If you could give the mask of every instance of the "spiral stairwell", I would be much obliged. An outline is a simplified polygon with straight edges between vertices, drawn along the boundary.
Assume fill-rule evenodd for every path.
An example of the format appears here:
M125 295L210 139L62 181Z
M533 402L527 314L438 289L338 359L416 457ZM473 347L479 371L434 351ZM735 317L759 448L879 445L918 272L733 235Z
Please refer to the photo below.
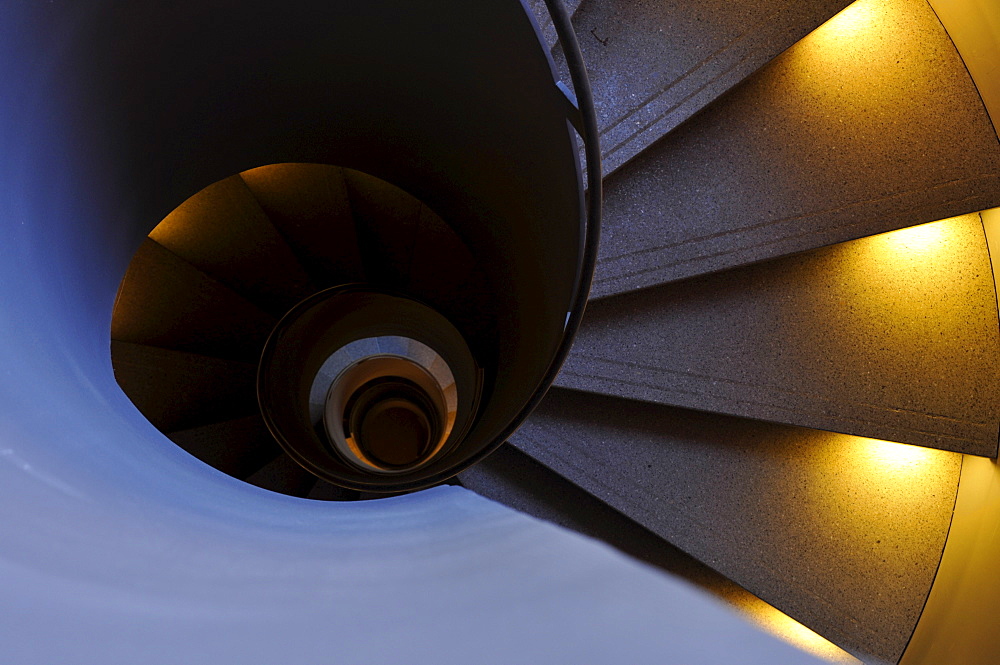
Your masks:
M4 418L0 423L0 566L8 636L0 650L10 662L273 662L293 658L417 662L833 662L907 665L998 662L1000 649L987 627L1000 598L989 578L991 509L1000 518L994 471L1000 437L1000 323L990 247L1000 220L1000 152L988 91L941 0L763 0L759 3L574 0L565 3L589 73L604 165L601 239L587 311L554 384L515 433L573 324L584 237L586 140L572 91L573 47L562 42L545 2L434 0L421 8L380 0L358 8L329 3L287 8L219 2L172 8L110 1L93 8L11 4L0 27L5 120L0 289Z

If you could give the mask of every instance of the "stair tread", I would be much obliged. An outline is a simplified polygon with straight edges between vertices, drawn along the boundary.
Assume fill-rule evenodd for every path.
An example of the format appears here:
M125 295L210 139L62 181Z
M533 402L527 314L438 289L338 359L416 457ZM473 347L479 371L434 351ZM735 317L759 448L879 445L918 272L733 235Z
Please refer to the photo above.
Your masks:
M991 269L979 215L962 216L591 303L569 357L555 383L563 387L993 457L997 455L1000 385L997 307Z
M289 244L311 277L319 286L326 287L364 280L365 273L357 242L355 224L341 168L317 164L279 164L252 169L240 175L270 219Z
M736 3L725 0L702 0L679 3L597 1L582 4L573 18L590 77L599 124L605 173L609 174L799 40L848 4L849 0L812 0L790 3L783 0L766 0L750 3Z
M604 541L632 556L666 571L680 575L710 590L734 584L680 550L618 510L532 458L510 443L506 443L485 459L461 473L459 479L463 487L522 512Z
M112 363L118 383L143 415L155 426L162 431L168 432L226 419L253 414L258 408L256 393L256 365L215 358L174 350L114 340L111 344Z
M602 240L592 296L597 298L1000 205L1000 144L966 69L930 7L921 0L891 0L852 6L848 11L872 11L866 35L840 37L841 21L866 19L845 13L802 40L740 86L606 180Z
M259 413L247 417L209 424L200 427L170 432L168 437L186 451L220 471L241 479L252 475L283 452L268 430Z
M215 183L183 203L154 228L149 236L155 241L272 314L280 316L292 306L316 290L291 249L268 218L239 175Z
M290 457L286 454L282 453L245 479L248 483L264 489L302 498L308 495L317 482L317 477L300 466Z
M462 486L490 499L521 512L603 541L634 558L668 573L682 578L719 598L754 622L766 621L775 616L775 608L709 566L668 542L652 531L523 452L508 442L479 463L460 474ZM838 648L836 663L862 663Z
M556 389L510 441L521 451L850 652L896 663L912 631L933 580L948 528L961 466L961 455L920 449L840 435ZM885 446L913 450L919 456L893 466L891 450L880 458Z
M111 339L192 352L215 357L256 362L276 318L152 240L147 238L133 257L119 291L112 320Z

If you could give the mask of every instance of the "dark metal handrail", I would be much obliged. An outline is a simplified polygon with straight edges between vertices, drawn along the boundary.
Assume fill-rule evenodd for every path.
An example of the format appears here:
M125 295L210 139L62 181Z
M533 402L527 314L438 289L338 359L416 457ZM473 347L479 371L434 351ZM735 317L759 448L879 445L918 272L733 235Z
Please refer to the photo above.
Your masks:
M474 459L478 460L487 455L508 439L539 404L553 383L570 351L574 337L581 323L589 296L598 252L602 204L602 170L597 117L594 108L592 91L580 47L568 12L562 0L544 0L563 48L571 78L582 123L581 137L584 143L587 180L587 209L581 223L584 227L584 244L573 296L560 343L548 369L528 401L513 420L502 430L500 435Z

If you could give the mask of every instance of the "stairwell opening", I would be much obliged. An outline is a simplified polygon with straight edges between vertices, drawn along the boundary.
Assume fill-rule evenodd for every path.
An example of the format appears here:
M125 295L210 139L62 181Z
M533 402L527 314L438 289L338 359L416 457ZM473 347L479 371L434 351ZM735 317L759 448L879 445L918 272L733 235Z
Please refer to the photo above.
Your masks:
M111 325L112 362L117 381L141 413L166 436L200 460L229 475L273 491L306 498L345 500L378 497L404 483L427 485L426 478L457 462L453 455L474 422L485 377L496 371L490 353L494 314L489 279L464 241L443 219L410 194L381 179L351 169L315 164L279 164L246 171L209 186L180 205L155 227L133 257L118 290Z

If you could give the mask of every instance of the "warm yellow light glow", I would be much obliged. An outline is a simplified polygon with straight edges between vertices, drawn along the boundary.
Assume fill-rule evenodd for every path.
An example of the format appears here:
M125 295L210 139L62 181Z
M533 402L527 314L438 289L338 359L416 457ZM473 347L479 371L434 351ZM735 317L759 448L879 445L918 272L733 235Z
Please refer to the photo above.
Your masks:
M855 359L855 367L872 368L857 381L862 386L878 373L875 369L882 360L880 349L893 349L896 367L917 377L929 370L927 360L934 357L943 341L953 349L950 362L937 364L934 369L941 386L962 385L983 361L973 350L983 346L962 342L974 335L989 335L990 317L997 319L982 222L977 214L970 214L856 240L830 249L828 270L837 275L825 297L823 313L831 320L815 324L853 331L853 335L837 340L843 349L830 348L830 354L842 353ZM887 394L902 392L886 386Z
M765 631L778 637L806 652L832 663L857 664L861 662L831 642L767 603L755 597L751 600L746 600L739 605L739 609L753 622Z
M856 437L844 437L845 454L855 459L854 465L841 471L840 476L846 484L857 488L850 505L830 506L830 517L834 519L847 519L856 522L863 532L864 525L875 523L910 510L919 514L921 503L928 500L929 488L953 480L954 469L961 464L961 455L950 451ZM898 536L903 536L907 529L919 528L915 524L905 525L900 521ZM879 546L888 546L889 542L884 537ZM945 491L955 491L952 486ZM897 544L905 544L904 539Z
M853 40L858 38L875 25L879 19L878 5L870 0L860 0L847 7L824 24L816 31L817 39L830 41L841 40Z
M893 16L893 7L887 7L882 0L857 0L811 33L800 43L826 60L843 60L843 56L852 57L862 52L875 51L884 46L880 38L886 23ZM864 66L860 62L854 66ZM805 47L799 46L800 50Z
M868 478L872 484L860 491L859 498L862 502L854 508L860 521L877 521L887 508L891 507L898 512L908 510L905 506L918 510L927 485L939 483L941 474L960 462L961 455L953 452L861 437L845 437L843 444L846 448L845 452L857 461L850 471L844 470L845 478L857 479Z
M893 272L892 276L886 274L885 279L906 280L908 286L913 289L936 288L951 270L956 270L960 262L966 260L971 240L975 239L977 248L981 250L979 239L983 235L978 215L973 214L928 223L884 233L855 241L864 265L858 266L869 279L875 274ZM921 297L921 305L926 304Z
M872 439L859 439L858 443L862 453L872 462L882 469L898 471L907 470L919 471L924 467L934 463L935 458L939 451L921 447Z
M829 446L818 460L817 478L833 476L846 485L858 485L851 497L857 501L856 505L846 506L836 492L830 495L829 500L840 501L842 505L831 505L830 509L838 513L837 520L858 518L859 524L880 518L874 517L891 508L901 515L910 509L903 506L917 506L931 494L949 488L954 481L954 474L960 467L961 453L850 435L830 434Z
M892 251L902 251L914 253L924 253L937 250L944 250L950 220L943 220L902 229L884 234L882 239L887 250Z
M774 609L769 615L762 617L768 630L801 649L814 655L836 663L854 663L858 661L835 645L790 617Z
M829 145L843 144L857 146L868 144L879 145L886 127L906 127L915 134L909 137L916 144L939 123L933 121L941 106L932 104L922 107L913 103L914 98L931 97L942 84L936 74L938 42L927 42L928 23L934 18L932 12L920 10L916 0L857 0L797 43L781 58L778 66L788 70L787 104L812 118L809 131ZM844 153L855 159L866 160L864 151L854 148Z

